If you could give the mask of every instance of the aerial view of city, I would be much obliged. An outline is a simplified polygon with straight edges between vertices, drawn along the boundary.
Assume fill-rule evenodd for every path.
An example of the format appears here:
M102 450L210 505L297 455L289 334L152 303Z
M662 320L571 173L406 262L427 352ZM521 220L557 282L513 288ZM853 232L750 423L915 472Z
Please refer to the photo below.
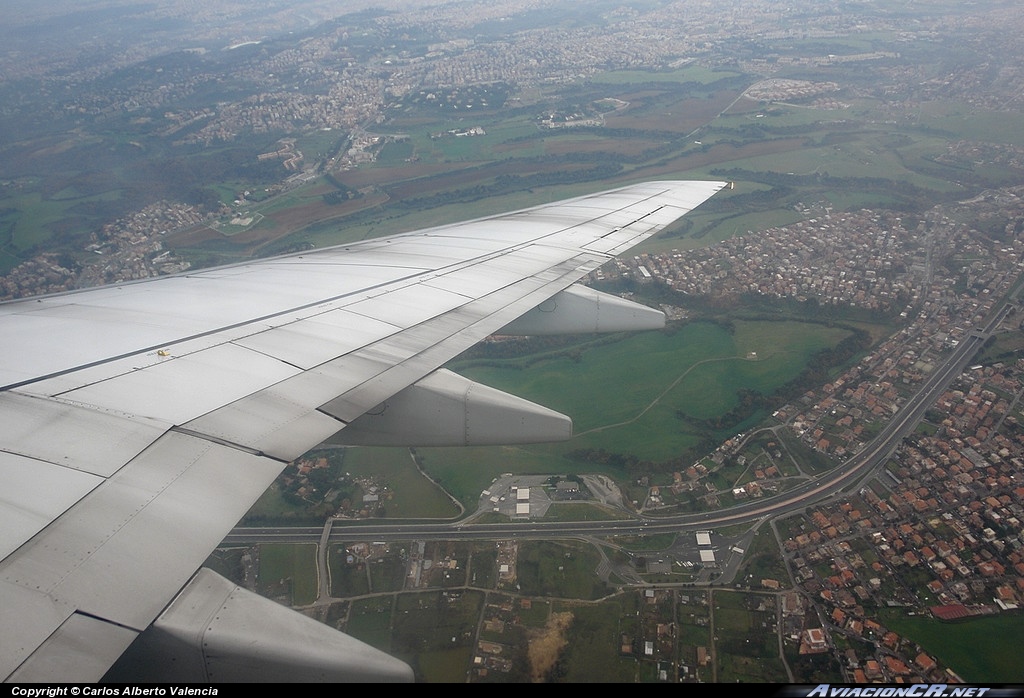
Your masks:
M360 437L358 418L388 392L348 415L343 399L315 403L339 422L298 459L208 428L199 416L177 419L103 402L95 426L132 419L278 463L238 512L260 497L203 564L223 578L405 662L418 683L578 682L836 684L1024 684L1024 268L1024 6L1010 0L746 0L388 0L12 1L0 40L0 307L19 319L2 332L33 331L31 298L55 299L70 318L85 289L103 286L127 295L157 279L199 279L201 271L277 258L308 262L316 251L415 231L436 239L458 223L649 182L688 180L721 183L660 233L577 274L588 288L664 312L662 329L599 333L520 331L503 321L437 363L460 377L493 388L572 417L572 437L555 443L453 446ZM43 393L70 411L105 397L93 347L117 335L100 313L71 368L26 373L0 362L2 422L27 413ZM30 522L22 539L1 540L0 597L11 608L27 586L31 536L51 530ZM130 374L184 354L148 330L138 347L113 356ZM21 484L21 458L37 458L16 426L0 439L0 479ZM112 653L96 677L145 679L123 647ZM36 675L27 655L1 659L8 681ZM202 313L173 305L174 295L142 327ZM281 339L297 357L319 350L319 340L297 332ZM273 281L253 281L251 298L274 295ZM189 348L213 333L185 323ZM71 501L45 513L77 522ZM0 493L0 504L20 512L22 495ZM187 390L219 389L211 372ZM254 425L263 414L243 406L237 419ZM288 367L300 373L322 362L297 358ZM265 351L240 333L228 342ZM356 358L390 362L395 350ZM21 620L0 614L6 635ZM345 345L348 332L324 338Z

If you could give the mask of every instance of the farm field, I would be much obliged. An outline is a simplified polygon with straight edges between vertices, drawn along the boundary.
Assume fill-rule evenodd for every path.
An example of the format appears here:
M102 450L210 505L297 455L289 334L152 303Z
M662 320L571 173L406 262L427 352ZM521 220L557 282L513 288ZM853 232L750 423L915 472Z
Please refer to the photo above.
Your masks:
M942 657L952 665L958 667L958 674L967 682L1020 683L1024 680L1024 672L1019 661L1019 649L1024 641L1024 626L1019 615L1006 615L997 617L973 619L955 623L941 622L931 618L911 617L894 613L886 614L887 620L897 632L917 642L928 652Z
M315 561L316 545L265 544L260 546L261 586L258 591L263 595L271 597L284 596L290 605L303 605L311 603L317 598L317 577Z
M582 84L541 90L533 96L535 107L479 110L472 119L413 106L391 112L379 131L403 138L383 145L374 163L334 175L339 183L362 196L333 206L324 199L334 188L323 180L251 207L266 219L228 242L206 234L180 233L182 251L199 258L204 250L268 254L286 250L342 243L483 216L643 180L662 178L726 178L736 180L737 190L721 193L684 221L686 231L650 241L640 251L691 248L802 219L793 206L818 201L839 210L872 207L915 209L927 202L959 195L969 183L994 186L1019 178L1020 172L1004 165L978 161L955 167L940 162L952 137L966 137L981 128L1011 143L1019 129L1019 117L1001 114L965 116L960 104L931 105L920 126L895 125L871 118L880 105L866 98L840 110L785 104L766 105L739 96L748 82L734 72L687 67L673 71L653 72L625 71L599 75ZM544 104L556 112L562 103L601 105L602 127L540 129L537 118ZM484 135L456 137L448 131L480 126Z

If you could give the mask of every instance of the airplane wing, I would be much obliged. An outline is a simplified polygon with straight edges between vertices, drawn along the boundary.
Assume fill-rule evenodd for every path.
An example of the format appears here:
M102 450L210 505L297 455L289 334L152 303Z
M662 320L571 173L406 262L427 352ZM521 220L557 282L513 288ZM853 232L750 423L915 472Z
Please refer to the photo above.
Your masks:
M199 566L287 463L341 430L349 443L485 443L568 438L570 425L566 417L439 370L445 362L495 332L593 331L656 326L660 321L631 304L572 285L611 258L649 237L723 188L724 182L662 180L454 225L194 273L0 304L0 675L8 681L98 681L130 645L148 647L151 676L210 681L271 678L308 679L411 679L409 669L327 627L251 595Z

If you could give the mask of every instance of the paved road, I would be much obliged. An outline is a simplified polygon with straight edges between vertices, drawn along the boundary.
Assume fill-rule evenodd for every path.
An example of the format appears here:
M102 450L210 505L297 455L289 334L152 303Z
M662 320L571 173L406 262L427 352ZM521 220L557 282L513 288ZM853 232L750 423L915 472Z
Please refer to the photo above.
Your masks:
M630 535L695 531L731 524L746 523L801 509L844 492L854 490L886 462L902 439L916 427L926 411L966 365L1010 310L1004 306L983 329L975 330L935 369L918 390L866 448L827 474L799 486L782 495L742 504L715 512L657 517L643 517L622 521L556 522L533 521L485 524L477 523L408 523L386 524L355 522L335 522L330 531L330 540L335 542L405 540L462 540L507 538L528 539L560 539L598 535ZM237 527L222 542L225 546L268 542L306 542L320 539L325 531L323 526L305 528Z

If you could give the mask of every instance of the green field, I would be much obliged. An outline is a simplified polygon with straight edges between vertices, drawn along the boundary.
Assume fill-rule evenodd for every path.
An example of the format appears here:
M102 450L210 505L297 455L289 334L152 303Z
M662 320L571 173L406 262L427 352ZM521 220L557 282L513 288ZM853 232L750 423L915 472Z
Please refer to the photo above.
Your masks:
M392 644L396 655L405 658L412 657L413 670L422 671L418 658L438 652L448 652L458 649L465 650L467 659L472 645L474 633L483 604L484 593L466 590L450 594L437 591L401 594L397 598L392 630Z
M517 563L517 584L521 592L528 595L582 599L595 599L606 595L611 590L596 578L594 571L601 559L591 545L579 543L561 543L541 541L525 541L520 546Z
M618 682L634 682L637 675L637 660L631 656L624 656L618 652L620 638L623 632L635 637L637 631L636 616L638 610L637 595L628 594L605 600L594 606L573 606L563 607L556 605L554 612L569 610L573 615L573 621L567 633L568 644L559 660L557 673L548 680L570 683L585 682L595 683Z
M762 579L773 579L784 584L788 582L789 574L781 555L778 544L771 526L765 525L760 528L748 550L737 578L741 580L748 586L752 588L760 588Z
M762 71L744 72L734 60L718 66L679 61L657 70L608 70L572 82L520 88L512 84L415 89L386 108L373 131L398 138L377 146L376 161L334 175L373 190L371 209L330 205L319 199L333 189L321 181L275 198L256 208L266 216L305 208L301 215L284 215L255 226L249 240L204 239L195 249L191 240L179 247L198 263L220 262L259 250L282 250L309 242L326 245L483 215L642 180L669 177L711 177L714 170L742 170L737 196L762 188L765 174L828 175L828 180L774 183L769 201L750 202L729 210L724 193L694 217L693 236L681 239L671 247L688 248L799 219L792 206L799 201L827 201L836 209L874 207L919 210L947 197L972 195L984 188L1019 184L1022 172L1016 161L967 157L953 163L942 157L958 141L1021 147L1024 119L1019 111L973 101L969 91L923 98L879 94L873 81L896 62L920 66L923 81L944 76L955 55L968 64L980 57L963 46L949 56L946 47L919 45L901 56L875 61L828 64L786 62L790 58L909 50L900 36L880 27L829 38L763 39L764 46L780 57L776 76L837 84L834 103L757 101L739 96L762 78ZM88 261L79 243L106 223L157 199L194 202L231 201L238 190L260 191L288 175L279 160L257 161L258 155L276 148L283 134L293 138L311 166L345 150L350 135L342 130L310 129L306 132L252 134L235 142L183 148L153 120L126 118L68 121L65 130L16 144L0 196L0 272L43 248L61 247ZM604 119L604 127L541 130L540 118L551 113L582 113ZM458 137L450 132L481 126L487 135ZM608 168L587 174L593 164Z
M387 518L453 518L459 515L460 511L443 491L423 476L415 467L409 450L404 448L346 448L344 466L347 472L356 477L369 477L382 484L387 484L389 489L388 497L384 503Z
M294 238L320 245L408 230L517 208L639 180L666 177L716 177L719 170L740 170L760 176L821 175L826 179L769 187L775 206L743 204L730 211L728 199L765 190L764 182L739 179L737 191L723 193L686 220L692 234L650 242L645 250L686 249L802 219L792 208L798 202L826 202L838 210L868 207L916 208L933 199L961 194L969 184L991 186L1019 181L1020 172L996 163L974 163L966 171L937 161L953 138L981 129L1006 142L1019 142L1019 114L981 114L977 123L956 103L921 114L925 127L879 121L877 101L859 99L848 109L829 110L740 100L721 116L709 111L699 136L704 146L665 133L678 127L680 109L688 115L703 97L685 90L725 79L735 79L736 74L691 66L671 71L621 71L594 76L589 82L563 89L583 102L609 97L626 100L637 93L627 110L612 112L607 129L537 131L534 112L519 110L475 114L471 123L421 114L414 116L395 115L392 132L408 134L417 162L413 167L404 161L410 146L405 143L385 146L386 156L354 177L357 184L369 172L393 197L378 214L305 231ZM583 162L617 162L622 171L601 181L570 183L569 177L532 185L527 175L519 189L498 186L502 173L521 177L535 171L571 171ZM449 129L472 125L483 125L488 135L467 137L443 135ZM444 172L424 175L419 168L427 163L449 164ZM423 200L421 209L409 212L401 209L410 194ZM558 92L548 89L546 99L559 104Z
M388 596L359 599L352 602L351 608L345 632L362 641L385 652L392 653L391 629L392 609L394 601L394 596Z
M924 617L910 617L895 613L884 613L884 621L891 629L921 645L926 653L939 658L963 679L971 683L1024 683L1024 668L1020 660L1020 649L1024 644L1024 617L1017 613L950 623Z
M760 595L715 591L713 597L715 606L714 613L716 654L718 662L717 681L723 683L773 683L784 682L787 676L779 654L778 640L775 630L775 597L771 595ZM759 604L767 604L766 610L758 610Z
M317 569L315 557L317 546L313 544L300 545L288 544L262 544L259 550L259 583L258 590L262 595L274 597L286 594L290 605L299 606L311 604L317 597Z
M575 434L571 447L611 448L647 459L668 459L691 444L695 434L685 432L678 422L677 412L699 419L714 417L737 405L737 390L744 388L768 393L795 376L815 351L833 345L849 334L846 330L805 323L735 321L733 332L713 323L693 322L675 331L643 333L625 337L620 341L587 349L578 357L559 357L536 362L528 368L469 368L461 371L466 377L510 391L574 417Z
M670 82L681 83L694 82L704 84L711 84L724 78L737 77L740 73L727 70L711 69L695 65L673 70L641 71L620 70L601 73L591 78L590 82L594 84L620 86L659 82Z
M418 448L424 467L439 484L469 508L475 508L481 490L502 473L569 473L602 472L621 480L625 475L621 468L592 461L571 460L567 455L581 449L601 449L658 461L676 458L703 441L706 434L680 420L680 414L696 419L713 418L737 406L737 389L753 389L768 394L798 374L815 351L833 346L849 334L847 330L800 322L734 321L734 332L710 322L694 322L675 331L638 333L584 349L577 359L566 356L487 361L497 366L480 366L478 361L455 362L451 367L462 375L542 404L573 417L576 435L568 443L511 447Z
M331 578L331 587L330 592L332 596L340 597L357 596L371 592L369 575L365 563L353 557L352 561L348 561L349 555L343 547L331 545L328 560Z

